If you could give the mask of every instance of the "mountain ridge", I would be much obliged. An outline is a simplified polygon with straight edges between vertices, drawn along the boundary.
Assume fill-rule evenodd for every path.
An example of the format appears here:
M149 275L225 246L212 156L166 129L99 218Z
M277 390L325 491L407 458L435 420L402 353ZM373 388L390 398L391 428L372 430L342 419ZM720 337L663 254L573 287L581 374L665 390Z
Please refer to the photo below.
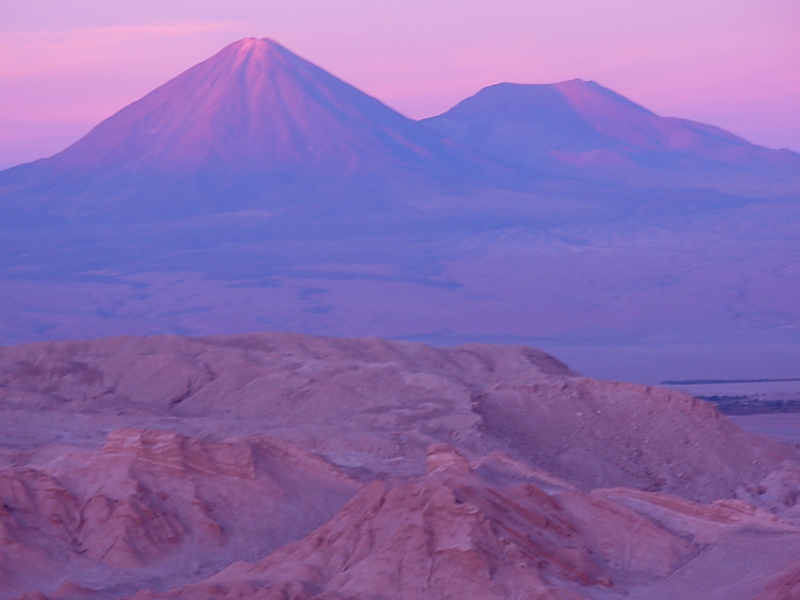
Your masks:
M392 195L392 187L413 187L413 182L432 188L485 179L514 177L513 170L503 167L421 125L293 53L273 40L249 38L233 43L107 118L78 141L51 157L0 172L0 195L23 214L15 220L36 222L37 213L47 212L68 220L125 221L138 221L160 215L169 218L258 207L286 208L287 197L300 202L321 193L340 198L373 195L376 205Z
M734 134L714 126L674 117L662 117L625 97L593 81L573 79L552 84L501 83L485 87L442 114L421 121L436 130L497 158L548 171L610 182L668 186L677 185L674 174L680 171L687 179L683 185L704 187L749 194L758 182L763 186L775 177L786 179L789 191L800 191L800 155L787 149L774 150L753 144ZM739 176L742 171L757 179L757 183L749 185ZM781 195L780 186L774 185L777 195Z
M706 188L747 196L768 188L800 188L800 154L762 149L718 128L679 119L663 118L598 83L575 79L553 84L499 84L485 88L437 117L415 122L268 38L246 38L233 43L105 119L82 138L55 155L0 172L0 213L6 226L76 223L134 223L245 210L294 211L310 202L315 212L328 198L339 212L357 214L408 204L408 198L473 193L478 190L555 193L603 197L609 192L591 182ZM768 180L777 173L782 178L787 170L797 176L790 182ZM685 175L676 184L675 170Z

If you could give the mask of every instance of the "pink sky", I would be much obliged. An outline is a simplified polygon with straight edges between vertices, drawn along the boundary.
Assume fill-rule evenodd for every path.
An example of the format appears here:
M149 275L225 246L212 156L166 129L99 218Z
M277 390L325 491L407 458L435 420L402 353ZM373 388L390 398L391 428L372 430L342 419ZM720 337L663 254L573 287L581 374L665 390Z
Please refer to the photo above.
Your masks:
M224 3L195 0L140 0L128 3L99 0L30 0L5 5L0 36L0 168L47 156L65 147L99 121L238 38L268 36L413 118L436 115L484 86L499 82L546 83L578 77L597 81L662 115L689 118L717 125L759 144L800 150L800 4L795 0L533 0L336 0L230 0Z

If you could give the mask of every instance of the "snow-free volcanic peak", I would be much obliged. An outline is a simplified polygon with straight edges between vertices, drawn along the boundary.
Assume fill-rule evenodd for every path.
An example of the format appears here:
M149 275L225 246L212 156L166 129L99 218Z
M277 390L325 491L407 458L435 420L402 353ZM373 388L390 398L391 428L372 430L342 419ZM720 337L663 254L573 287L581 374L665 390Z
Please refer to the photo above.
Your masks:
M438 133L410 119L270 40L249 38L233 43L106 119L76 143L52 157L10 170L0 175L0 194L9 189L29 220L50 211L75 219L96 219L115 222L253 208L271 209L271 201L318 195L316 185L370 202L375 190L365 191L364 177L381 183L400 180L450 181L476 171L472 150L461 150Z
M81 140L52 159L53 163L94 168L114 164L138 169L151 168L170 172L224 164L243 170L253 169L279 171L315 167L333 172L354 170L376 160L395 161L428 158L437 139L388 107L291 52L273 40L248 38L229 45L213 56L188 70L103 122Z

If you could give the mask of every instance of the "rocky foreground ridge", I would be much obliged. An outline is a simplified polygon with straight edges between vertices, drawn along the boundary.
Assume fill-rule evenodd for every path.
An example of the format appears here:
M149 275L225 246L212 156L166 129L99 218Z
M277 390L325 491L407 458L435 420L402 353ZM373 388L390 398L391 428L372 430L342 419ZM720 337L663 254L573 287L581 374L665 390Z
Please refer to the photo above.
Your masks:
M709 404L670 390L586 379L545 353L522 346L465 345L448 349L376 339L317 338L284 332L207 338L112 338L87 342L48 342L0 349L0 599L70 600L87 599L393 599L397 598L552 599L781 599L800 598L800 451L741 430Z

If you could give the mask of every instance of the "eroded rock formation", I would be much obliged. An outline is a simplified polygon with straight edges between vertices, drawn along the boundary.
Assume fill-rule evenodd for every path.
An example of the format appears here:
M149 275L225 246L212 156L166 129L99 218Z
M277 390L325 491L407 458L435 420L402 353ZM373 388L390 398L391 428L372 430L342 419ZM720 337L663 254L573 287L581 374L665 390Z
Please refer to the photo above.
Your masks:
M96 599L293 598L642 598L707 598L711 583L732 599L779 598L793 593L800 546L800 463L796 449L740 430L709 404L679 393L654 388L586 379L548 355L526 347L477 345L443 348L374 339L338 339L269 333L209 338L114 338L89 342L44 343L0 349L0 598ZM745 574L746 584L736 584L734 573Z

